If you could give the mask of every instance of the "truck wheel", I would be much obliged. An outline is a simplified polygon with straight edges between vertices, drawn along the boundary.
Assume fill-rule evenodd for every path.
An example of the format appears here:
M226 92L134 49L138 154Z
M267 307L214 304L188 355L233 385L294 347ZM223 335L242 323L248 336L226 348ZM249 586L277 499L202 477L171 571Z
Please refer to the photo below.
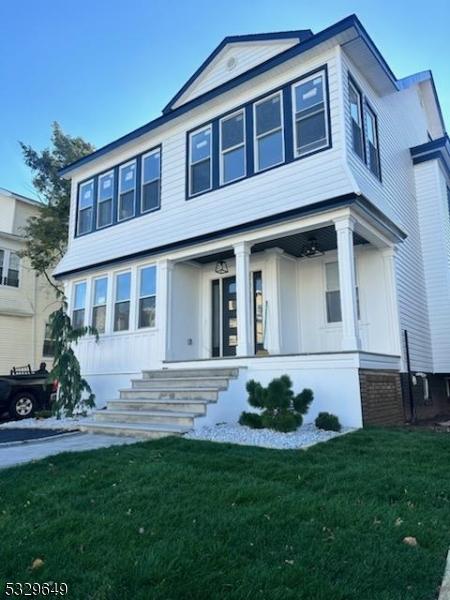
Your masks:
M10 414L12 418L18 419L22 419L30 417L34 414L36 403L35 397L31 393L25 392L20 392L14 396L10 405Z

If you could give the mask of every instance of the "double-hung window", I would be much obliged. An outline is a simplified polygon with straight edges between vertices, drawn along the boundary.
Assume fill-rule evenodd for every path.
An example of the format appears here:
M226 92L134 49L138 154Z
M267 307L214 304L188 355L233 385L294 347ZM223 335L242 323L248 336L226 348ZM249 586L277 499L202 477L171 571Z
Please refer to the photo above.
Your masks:
M86 293L86 282L84 281L75 284L74 289L73 303L72 320L72 325L74 329L78 329L84 327L85 323L85 315Z
M349 80L348 86L349 92L349 97L350 113L352 132L352 144L354 152L364 161L364 141L362 115L362 95L352 80Z
M3 285L13 287L19 287L20 258L19 255L12 251L8 250L0 249L0 285Z
M43 357L54 357L55 351L55 342L52 335L52 326L50 323L46 323L44 332L43 351L42 350Z
M157 149L143 156L142 161L142 182L141 205L141 212L146 212L158 209L160 206L160 194L161 172L161 154L160 149Z
M330 323L342 322L340 291L338 261L325 263L325 268L326 290L325 294L326 298L326 304L327 322ZM355 287L357 306L357 317L360 318L359 290L357 282ZM356 265L355 267L355 277L357 276Z
M189 139L189 195L192 196L212 189L212 128L210 124L209 126L191 133Z
M240 179L246 175L245 122L244 110L237 112L220 120L220 147L221 151L220 174L221 185Z
M131 272L116 274L115 287L114 320L114 331L125 331L129 329L130 311L131 281Z
M133 161L121 166L119 170L119 190L118 213L118 221L122 221L134 216L135 212L136 182L136 160Z
M78 210L78 234L81 235L92 231L93 221L94 191L94 180L91 180L80 185L79 189Z
M255 147L255 171L259 172L281 163L284 162L284 142L283 121L282 94L279 92L254 104L254 125Z
M101 277L94 279L93 284L92 322L92 326L97 329L98 333L105 333L106 317L107 294L108 282L107 277Z
M156 266L148 266L150 267L145 267L140 270L139 305L139 309L138 328L155 327L156 288Z
M113 206L114 184L114 172L111 171L103 175L99 176L98 187L97 223L97 228L101 228L111 224L113 220Z
M366 141L367 147L366 153L367 155L367 163L369 168L376 177L380 178L380 160L378 140L378 134L377 117L370 107L366 104L365 109Z
M301 156L322 148L328 145L328 128L326 110L327 101L325 83L325 72L320 72L308 78L293 86L294 125L295 137L295 150L296 156Z

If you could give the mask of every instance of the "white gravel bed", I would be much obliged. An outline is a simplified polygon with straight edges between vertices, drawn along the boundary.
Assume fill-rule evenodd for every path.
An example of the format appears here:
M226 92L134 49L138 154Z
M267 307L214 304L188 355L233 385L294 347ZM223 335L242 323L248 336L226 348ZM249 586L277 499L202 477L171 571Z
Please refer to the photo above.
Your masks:
M283 449L292 449L305 448L321 442L327 441L335 437L354 431L356 429L350 428L342 428L341 432L326 431L319 429L313 424L303 424L296 432L282 433L267 429L254 429L236 424L218 424L215 426L205 426L195 431L187 433L184 437L197 440L205 440L217 442L257 446L268 448Z
M20 420L10 421L0 424L0 428L11 428L18 429L16 428L51 429L67 429L67 430L79 428L90 415L86 417L80 416L75 416L71 418L63 418L57 419L56 417L42 418L29 418Z

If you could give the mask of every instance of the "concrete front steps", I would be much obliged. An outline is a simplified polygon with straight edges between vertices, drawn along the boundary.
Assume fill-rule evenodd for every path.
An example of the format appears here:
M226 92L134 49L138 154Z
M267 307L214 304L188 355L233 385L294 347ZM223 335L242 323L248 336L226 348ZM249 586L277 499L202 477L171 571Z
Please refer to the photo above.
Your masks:
M193 429L195 418L206 415L208 403L217 402L220 392L227 389L230 379L238 378L238 369L225 368L166 369L149 371L143 371L142 378L131 380L131 388L119 390L120 398L107 401L107 409L95 411L94 420L83 423L83 429L95 433L111 434L150 439L156 439L172 435L181 435Z

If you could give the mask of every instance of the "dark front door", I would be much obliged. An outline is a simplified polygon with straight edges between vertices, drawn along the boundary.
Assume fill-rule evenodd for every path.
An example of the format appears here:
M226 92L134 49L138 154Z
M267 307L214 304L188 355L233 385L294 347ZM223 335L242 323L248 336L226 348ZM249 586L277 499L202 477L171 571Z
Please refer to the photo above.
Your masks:
M237 310L236 287L236 279L234 276L225 278L222 281L222 290L223 334L223 356L232 356L236 355L237 339Z

